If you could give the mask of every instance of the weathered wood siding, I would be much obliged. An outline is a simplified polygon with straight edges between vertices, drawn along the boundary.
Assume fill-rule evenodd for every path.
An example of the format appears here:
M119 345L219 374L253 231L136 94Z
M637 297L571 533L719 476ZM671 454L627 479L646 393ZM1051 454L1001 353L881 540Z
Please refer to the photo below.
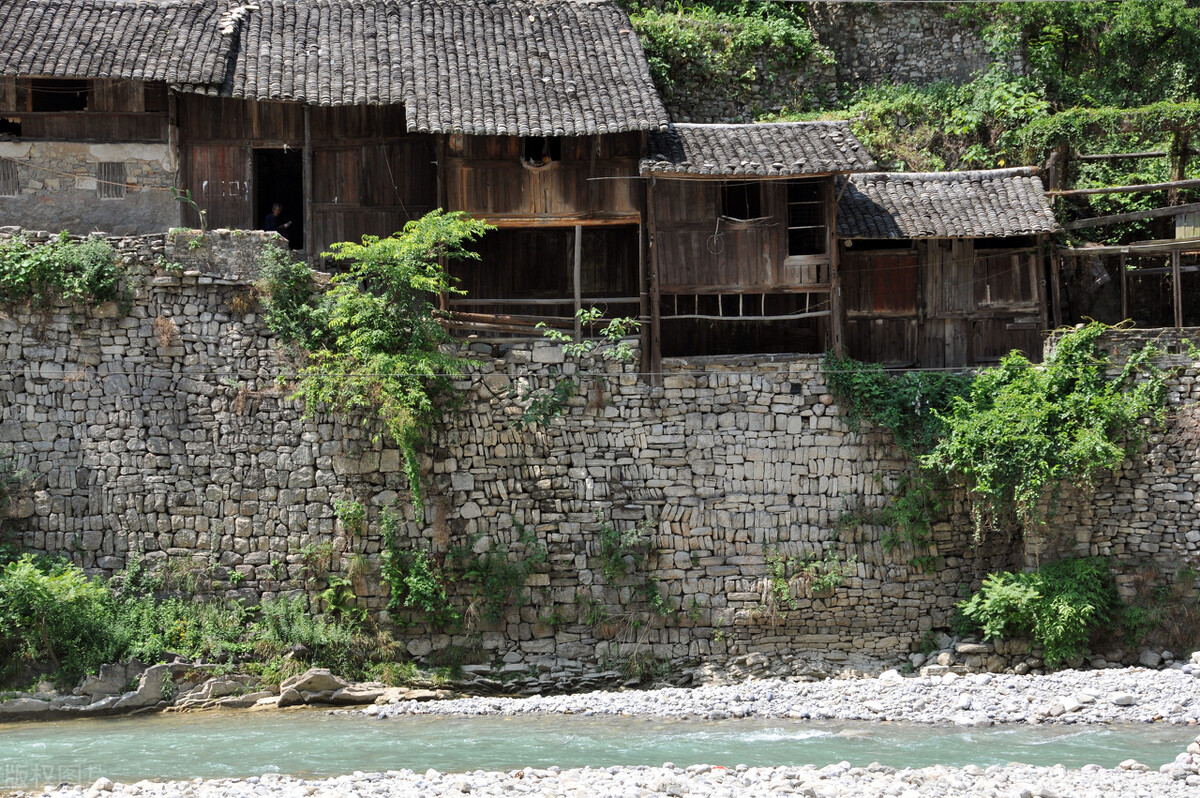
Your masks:
M447 208L481 216L498 225L544 220L610 219L616 217L636 217L640 214L642 193L638 167L642 138L640 133L558 139L562 158L534 165L522 159L523 139L515 136L447 136L444 173Z
M312 253L324 252L334 242L359 239L366 234L388 236L435 207L437 179L433 136L407 133L401 106L353 106L309 109L307 137L311 151L311 195L304 198L311 214L310 244ZM255 149L304 149L306 140L305 109L299 104L185 96L180 98L180 120L183 184L208 212L210 226L257 228L262 225L255 210L262 204L254 178Z
M164 84L127 80L92 79L87 81L87 106L85 110L56 111L34 111L29 78L0 77L0 115L20 124L20 138L97 142L113 141L128 142L165 142L168 136L167 92Z
M829 281L829 243L824 255L788 257L786 181L761 181L761 219L737 220L721 215L721 193L724 180L658 179L653 187L659 285L663 293L756 293L827 289ZM826 202L825 226L830 227L829 212L832 203ZM828 198L828 185L821 189Z
M936 368L991 363L1016 348L1034 359L1040 358L1045 302L1042 290L1041 255L1023 240L1015 240L1009 248L979 247L974 239L939 239L897 243L896 249L864 250L842 245L839 262L843 289L847 353L860 360Z

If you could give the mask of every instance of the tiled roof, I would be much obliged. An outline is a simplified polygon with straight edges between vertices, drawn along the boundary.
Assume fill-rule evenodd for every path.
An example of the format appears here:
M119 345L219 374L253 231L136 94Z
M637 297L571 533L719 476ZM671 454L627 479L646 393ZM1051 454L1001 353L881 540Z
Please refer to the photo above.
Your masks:
M166 80L189 91L251 99L295 101L313 105L404 104L410 130L508 135L583 135L664 128L669 119L650 77L643 51L626 14L610 0L195 0L0 0L0 74L38 74L81 77L116 77Z
M229 54L236 39L228 2L173 0L0 0L0 74L87 78L114 78L204 84L221 82L227 70Z
M666 128L669 118L650 76L643 50L625 12L610 1L570 0L422 0L403 7L412 35L412 51L402 61L408 124L417 131L458 131L474 134L545 135L580 135Z
M640 170L643 175L749 176L782 177L870 170L876 165L844 121L748 124L673 124L669 130L653 134L649 137L646 156L641 161Z
M942 237L1002 237L1054 232L1060 229L1045 196L1042 184L1032 167L983 171L920 173L874 173L851 175L839 201L837 227L838 237L880 239Z
M664 127L669 119L651 80L641 47L625 13L611 2L561 0L258 0L259 9L246 20L231 84L221 93L253 99L298 101L316 105L404 103L409 128L414 131L510 135L584 135Z

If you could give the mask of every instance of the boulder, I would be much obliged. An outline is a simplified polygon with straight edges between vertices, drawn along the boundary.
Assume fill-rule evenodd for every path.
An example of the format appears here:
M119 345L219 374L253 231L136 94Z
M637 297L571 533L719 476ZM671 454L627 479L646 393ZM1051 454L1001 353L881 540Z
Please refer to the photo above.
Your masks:
M79 685L73 691L75 695L83 695L90 696L94 701L106 696L123 694L130 683L141 675L147 669L147 665L135 659L127 663L104 664L100 667L99 674L85 676Z
M165 699L165 683L171 683L170 666L166 664L159 664L146 669L139 679L137 688L133 691L124 694L114 706L116 711L135 709L152 706Z
M282 690L277 698L276 705L280 708L303 704L304 700L298 691L290 687Z
M1108 702L1116 706L1132 706L1137 703L1137 699L1134 695L1124 692L1111 692L1108 697Z
M30 697L18 697L0 703L0 718L6 717L31 717L54 711L57 707L46 701Z
M1162 664L1163 658L1159 653L1148 649L1143 649L1139 655L1138 661L1140 665L1150 668L1157 668Z
M311 668L302 674L291 677L283 682L280 686L281 694L289 689L301 693L319 694L324 693L331 695L335 692L348 686L348 682L334 675L327 668Z
M360 683L350 685L337 691L330 696L328 703L344 705L372 704L385 694L386 686L381 684Z

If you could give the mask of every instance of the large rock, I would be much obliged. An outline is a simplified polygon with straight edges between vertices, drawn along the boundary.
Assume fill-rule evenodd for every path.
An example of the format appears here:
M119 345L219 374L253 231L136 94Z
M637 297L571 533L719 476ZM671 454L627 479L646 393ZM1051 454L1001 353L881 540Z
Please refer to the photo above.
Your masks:
M324 693L331 694L348 686L348 682L332 674L328 668L311 668L302 674L291 677L283 682L280 686L281 694L290 689L302 694L307 693L319 694Z
M0 718L9 717L17 718L38 716L55 710L56 708L50 702L30 697L18 697L0 703Z
M122 711L153 706L166 699L165 685L171 682L171 673L170 666L166 664L159 664L146 669L139 679L137 688L133 691L124 694L113 708L118 711Z
M1142 666L1150 668L1156 668L1160 666L1163 660L1160 654L1149 649L1143 649L1140 654L1138 661Z
M350 685L335 692L329 699L329 703L343 705L351 705L372 704L379 698L384 695L387 689L386 685L375 683L360 683Z
M73 691L75 695L84 695L89 696L94 700L113 695L120 695L126 692L127 687L132 681L140 676L147 668L146 664L134 659L127 663L102 664L98 675L91 675L85 676L78 687Z

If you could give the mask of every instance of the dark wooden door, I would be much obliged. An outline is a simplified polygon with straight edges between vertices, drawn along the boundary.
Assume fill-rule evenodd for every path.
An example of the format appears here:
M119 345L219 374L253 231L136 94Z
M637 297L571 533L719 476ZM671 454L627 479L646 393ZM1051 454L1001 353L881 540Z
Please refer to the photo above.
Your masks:
M193 145L188 150L188 158L183 187L189 190L196 203L207 212L207 224L208 228L258 228L263 220L254 220L252 211L251 152L250 147L239 145ZM193 227L198 223L190 209L185 217Z

